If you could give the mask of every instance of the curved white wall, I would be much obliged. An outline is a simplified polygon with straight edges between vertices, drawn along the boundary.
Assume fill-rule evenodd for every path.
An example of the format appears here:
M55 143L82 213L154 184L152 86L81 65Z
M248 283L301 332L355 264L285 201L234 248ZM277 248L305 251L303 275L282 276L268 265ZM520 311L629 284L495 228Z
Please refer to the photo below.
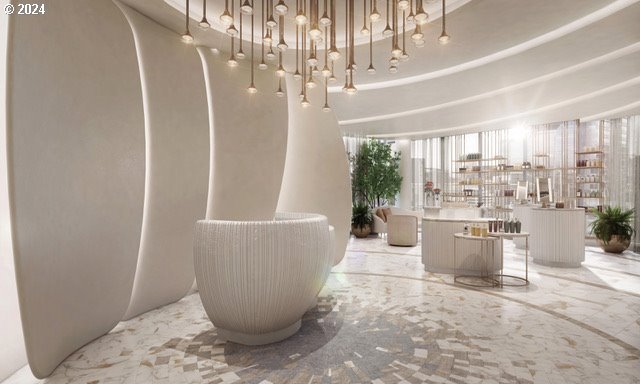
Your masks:
M208 85L210 114L212 118L211 135L212 135L211 182L207 212L207 219L230 220L272 220L275 213L281 186L287 146L287 130L288 120L286 99L278 98L274 93L277 86L272 71L255 71L255 84L259 92L252 95L246 91L250 81L249 60L242 61L239 67L231 68L226 65L227 61L205 48L199 49L206 71Z
M163 305L179 300L190 290L195 278L192 253L193 245L193 230L196 220L204 218L206 210L209 166L209 127L204 79L201 64L195 48L182 42L180 36L124 5L120 5L128 20L133 31L140 68L145 119L146 146L147 150L144 215L142 226L142 236L131 302L125 315L127 319Z
M319 213L327 216L329 222L335 229L335 238L334 265L339 263L344 256L350 231L351 203L351 189L348 160L335 115L321 111L323 96L322 86L309 91L309 95L312 105L306 108L301 107L299 96L299 83L291 75L287 75L287 97L289 105L289 130L286 160L281 192L278 203L278 211L286 211Z
M9 184L15 265L25 343L30 366L36 376L45 377L68 355L86 343L107 332L122 318L129 302L139 244L142 219L144 186L144 129L139 77L132 34L123 15L110 0L96 0L79 6L74 0L44 0L46 16L12 16L9 31L7 102L8 123L7 128Z
M17 292L11 235L11 224L10 220L6 160L6 76L0 76L0 325L0 340L2 340L2 349L0 349L0 382L26 363L26 356L21 325ZM5 74L7 59L6 53L7 47L8 16L2 12L0 16L0 74Z

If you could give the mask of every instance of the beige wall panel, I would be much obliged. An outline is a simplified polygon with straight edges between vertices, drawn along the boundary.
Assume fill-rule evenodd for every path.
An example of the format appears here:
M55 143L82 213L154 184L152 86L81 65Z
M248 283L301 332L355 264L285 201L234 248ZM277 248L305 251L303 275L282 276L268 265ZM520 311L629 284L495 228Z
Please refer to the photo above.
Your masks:
M146 155L146 188L142 236L134 285L130 305L125 315L127 319L182 298L192 286L195 278L193 267L193 230L196 220L204 218L206 212L209 166L209 126L206 93L201 63L195 47L182 42L180 36L126 6L120 5L133 30L140 67L145 118Z
M64 358L86 343L108 332L123 317L129 301L139 246L143 211L145 166L144 125L139 76L133 37L124 16L110 0L97 0L81 4L71 0L45 0L46 16L12 16L9 31L7 111L8 115L7 138L9 185L16 275L27 355L33 373L40 378L49 375Z

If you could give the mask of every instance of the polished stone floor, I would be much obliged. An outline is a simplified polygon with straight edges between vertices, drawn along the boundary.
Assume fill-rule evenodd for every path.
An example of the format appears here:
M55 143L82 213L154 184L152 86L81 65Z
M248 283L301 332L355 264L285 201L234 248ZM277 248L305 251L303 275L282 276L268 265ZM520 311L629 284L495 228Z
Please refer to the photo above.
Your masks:
M344 261L333 271L315 309L307 313L300 332L284 342L262 347L247 347L218 340L215 330L205 315L197 293L190 295L178 302L119 324L112 332L86 346L68 358L45 383L358 383L591 383L640 383L640 255L628 251L619 256L602 253L599 248L588 247L582 268L560 269L529 264L529 287L471 289L453 284L452 276L424 272L420 259L420 247L391 247L379 238L351 239ZM523 252L506 241L505 265L507 273L520 274L524 272ZM24 371L13 378L12 383L36 383Z

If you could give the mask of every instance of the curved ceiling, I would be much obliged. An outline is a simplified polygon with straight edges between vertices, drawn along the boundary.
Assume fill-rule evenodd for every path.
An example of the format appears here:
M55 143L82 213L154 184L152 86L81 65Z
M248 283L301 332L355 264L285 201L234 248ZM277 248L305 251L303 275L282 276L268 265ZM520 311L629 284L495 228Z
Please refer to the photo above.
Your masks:
M350 96L340 92L341 80L331 88L330 102L345 133L385 137L405 137L416 138L450 133L492 129L523 123L541 123L580 118L589 119L610 117L640 112L640 82L640 0L475 0L448 0L447 30L452 39L447 46L436 44L441 24L435 19L425 29L426 45L419 50L408 43L411 60L401 63L399 73L391 74L385 69L389 40L380 40L374 43L374 64L378 70L374 76L360 70L355 76L358 95ZM175 8L158 0L124 0L133 7L179 34L184 27L184 15L180 12L182 0L164 0L175 4ZM223 54L228 54L229 37L215 30L202 31L193 26L192 32L198 44L218 49ZM356 48L356 61L363 69L369 63L368 46L361 46ZM295 68L294 52L290 49L285 56L285 66L289 71ZM201 0L195 0L193 19L199 19L198 8ZM220 11L209 5L209 14L216 14ZM343 60L336 62L336 68L343 68ZM432 14L440 12L436 1ZM378 8L384 7L384 1L378 1ZM288 1L290 7L296 3Z

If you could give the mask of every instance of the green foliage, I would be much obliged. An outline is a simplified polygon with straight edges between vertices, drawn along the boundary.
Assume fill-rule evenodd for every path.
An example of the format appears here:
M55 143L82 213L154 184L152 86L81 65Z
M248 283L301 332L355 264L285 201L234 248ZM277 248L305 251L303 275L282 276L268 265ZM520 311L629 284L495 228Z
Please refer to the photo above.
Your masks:
M606 207L604 211L600 212L595 209L591 211L598 217L590 225L591 232L599 239L608 244L612 236L616 235L625 240L629 240L633 237L634 230L631 224L632 219L633 221L634 209L624 210L621 207L617 206L615 207Z
M357 155L352 159L354 163L352 175L352 188L354 201L364 203L371 207L384 205L390 200L394 198L400 191L402 179L399 172L400 160L400 153L391 150L391 146L380 141L372 139L363 143Z
M351 224L356 227L361 229L367 225L371 225L373 222L373 217L369 207L365 204L360 203L353 206L352 211L352 217Z

